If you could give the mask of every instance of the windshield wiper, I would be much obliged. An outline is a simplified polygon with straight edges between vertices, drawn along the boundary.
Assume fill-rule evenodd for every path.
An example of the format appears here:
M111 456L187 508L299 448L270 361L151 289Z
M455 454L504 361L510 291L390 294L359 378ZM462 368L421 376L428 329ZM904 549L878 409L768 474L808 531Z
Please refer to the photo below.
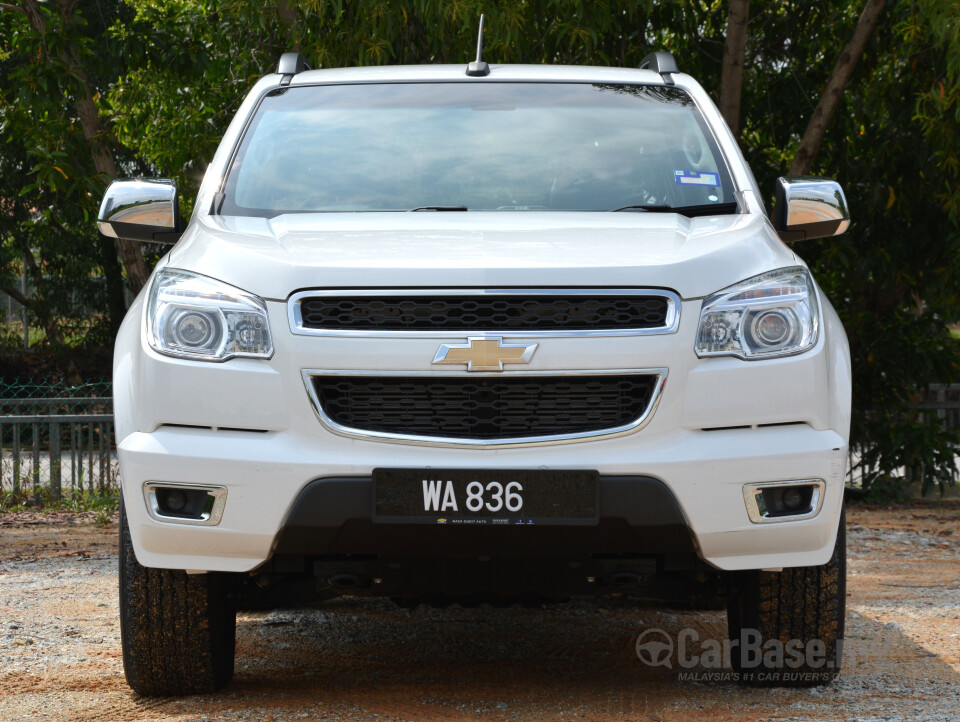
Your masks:
M681 206L675 207L668 205L631 205L611 210L611 212L628 211L635 211L669 213L676 213L689 217L730 214L736 212L738 208L737 202L721 203Z
M425 211L435 211L440 212L457 211L461 211L465 212L469 209L465 206L424 206L411 209L410 212Z

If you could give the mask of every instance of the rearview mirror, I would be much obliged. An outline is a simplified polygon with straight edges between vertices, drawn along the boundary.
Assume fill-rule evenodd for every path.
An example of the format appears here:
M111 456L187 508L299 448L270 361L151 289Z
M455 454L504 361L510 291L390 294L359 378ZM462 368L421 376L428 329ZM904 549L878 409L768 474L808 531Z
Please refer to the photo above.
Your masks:
M836 181L816 177L799 176L778 178L773 223L782 240L786 242L839 235L845 232L850 224L849 211L843 190Z
M98 229L106 236L137 241L168 243L176 243L182 233L176 182L166 179L120 179L112 182L105 192L98 215Z

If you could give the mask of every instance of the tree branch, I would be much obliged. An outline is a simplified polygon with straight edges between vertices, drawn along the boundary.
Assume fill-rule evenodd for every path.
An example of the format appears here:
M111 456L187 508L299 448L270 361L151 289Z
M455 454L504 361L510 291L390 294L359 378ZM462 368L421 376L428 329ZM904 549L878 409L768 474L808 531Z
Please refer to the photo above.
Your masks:
M26 15L32 28L43 37L46 32L46 20L37 0L22 0L22 6L13 6L5 5L5 7L13 7Z
M89 80L82 59L82 48L76 43L62 47L58 56L76 80L77 90L74 95L74 103L84 137L89 143L94 166L101 176L111 180L119 177L115 160L109 145L105 141L107 134L106 129L100 119ZM137 294L146 283L149 273L139 243L125 239L117 239L117 245L128 279L132 291ZM76 7L76 0L57 0L63 16L64 27L71 25L74 21L72 14ZM36 3L36 0L24 0L25 3Z
M27 11L22 7L5 3L0 3L0 9L16 11L20 12L29 17Z
M804 175L810 172L826 132L839 105L840 100L847 84L864 52L866 44L876 25L880 15L884 8L887 0L867 0L850 41L846 45L839 56L828 80L820 100L811 117L791 165L789 175Z
M78 3L78 0L57 0L61 11L61 16L65 24L70 22L74 12Z
M14 287L2 285L0 289L23 306L26 307L31 307L34 300L26 296Z

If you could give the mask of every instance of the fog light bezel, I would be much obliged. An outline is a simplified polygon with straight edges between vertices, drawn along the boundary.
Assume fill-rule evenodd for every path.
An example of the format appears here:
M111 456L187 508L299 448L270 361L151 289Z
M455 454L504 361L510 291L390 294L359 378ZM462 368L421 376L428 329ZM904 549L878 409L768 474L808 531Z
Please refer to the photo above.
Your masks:
M148 481L143 484L143 492L148 512L152 519L162 523L171 523L204 526L217 526L221 521L226 501L227 491L226 487L214 485L207 485L173 482L164 482ZM177 489L187 491L202 491L207 493L208 497L212 497L212 505L208 502L207 507L198 519L179 515L165 514L160 507L157 493L158 489Z
M800 479L783 481L750 483L743 486L743 495L747 512L751 522L759 524L789 522L810 519L818 515L822 507L826 489L826 482L821 479ZM785 487L813 487L810 504L807 510L794 514L782 514L772 515L761 501L764 490L780 488Z

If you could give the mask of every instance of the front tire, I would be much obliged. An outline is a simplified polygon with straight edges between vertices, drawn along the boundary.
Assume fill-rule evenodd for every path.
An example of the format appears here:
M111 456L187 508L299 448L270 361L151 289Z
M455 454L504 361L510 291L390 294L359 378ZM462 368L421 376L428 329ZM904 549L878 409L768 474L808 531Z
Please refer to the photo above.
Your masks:
M139 694L149 696L177 696L215 692L227 684L233 675L236 613L231 577L216 572L189 576L185 571L148 568L140 565L135 556L125 512L121 501L120 512L119 568L121 640L125 675L129 686Z
M826 565L785 569L780 572L747 571L734 576L734 591L728 602L728 635L731 642L731 664L741 681L755 686L772 687L808 687L825 685L837 677L841 665L845 615L846 575L845 512L841 511L839 527L833 555Z

